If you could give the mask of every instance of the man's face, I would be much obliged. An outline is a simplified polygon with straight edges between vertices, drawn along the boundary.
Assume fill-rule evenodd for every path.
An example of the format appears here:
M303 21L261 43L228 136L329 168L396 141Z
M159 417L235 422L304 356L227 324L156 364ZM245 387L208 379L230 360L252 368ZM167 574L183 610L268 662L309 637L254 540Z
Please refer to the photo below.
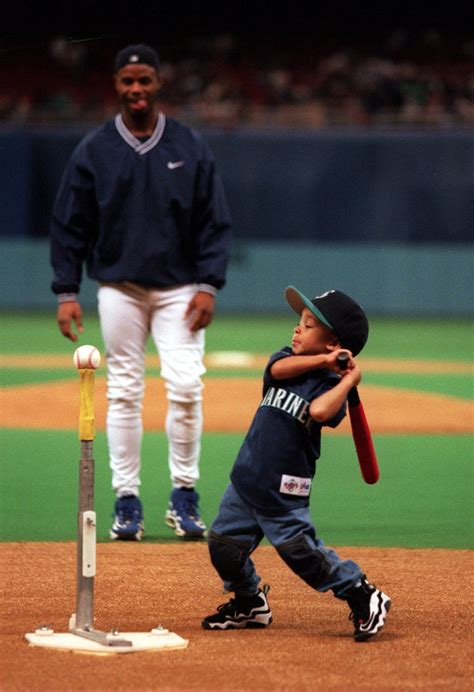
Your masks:
M115 88L121 104L122 109L126 111L133 117L145 116L150 113L157 99L158 92L161 87L161 81L157 72L152 66L145 64L136 64L123 66L114 76Z

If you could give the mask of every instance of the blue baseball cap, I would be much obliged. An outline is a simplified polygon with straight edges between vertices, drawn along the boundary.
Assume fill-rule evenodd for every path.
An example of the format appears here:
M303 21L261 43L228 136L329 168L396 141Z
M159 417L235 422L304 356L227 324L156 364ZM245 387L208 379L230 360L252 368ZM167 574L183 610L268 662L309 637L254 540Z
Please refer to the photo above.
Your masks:
M126 65L147 64L153 67L157 71L159 71L160 64L157 52L151 47L145 44L132 44L120 50L115 57L114 67L114 71L117 72Z
M285 291L285 298L292 309L300 315L306 306L318 319L335 333L342 347L351 351L354 356L360 352L367 342L369 327L366 315L362 307L353 299L341 291L333 289L311 299L305 296L293 286L288 286Z

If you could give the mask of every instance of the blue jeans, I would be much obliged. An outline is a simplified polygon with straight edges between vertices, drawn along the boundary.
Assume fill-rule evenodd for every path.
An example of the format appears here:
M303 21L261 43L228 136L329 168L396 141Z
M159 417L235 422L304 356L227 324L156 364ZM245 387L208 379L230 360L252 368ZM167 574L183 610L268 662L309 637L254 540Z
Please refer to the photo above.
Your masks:
M248 595L256 592L261 579L257 574L250 556L265 536L292 570L312 587L321 592L332 590L336 597L345 599L349 590L357 583L363 574L361 568L351 560L342 560L334 550L325 547L324 543L316 535L316 531L311 519L309 507L298 508L275 516L264 515L242 499L238 494L232 484L229 484L222 498L217 516L212 524L209 536L209 547L212 562L223 580L225 589L240 595Z

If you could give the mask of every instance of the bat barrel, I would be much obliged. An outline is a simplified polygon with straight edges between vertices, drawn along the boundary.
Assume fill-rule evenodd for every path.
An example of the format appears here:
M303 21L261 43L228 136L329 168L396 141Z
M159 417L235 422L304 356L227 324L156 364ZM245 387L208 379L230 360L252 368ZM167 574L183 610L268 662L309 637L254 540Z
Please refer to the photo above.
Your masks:
M377 482L379 478L379 469L375 450L369 426L365 414L364 408L360 399L357 387L352 387L348 393L347 399L349 406L349 411L352 433L361 472L365 482L369 484L373 484ZM346 369L349 356L347 353L340 353L337 357L337 361L338 367L342 370Z

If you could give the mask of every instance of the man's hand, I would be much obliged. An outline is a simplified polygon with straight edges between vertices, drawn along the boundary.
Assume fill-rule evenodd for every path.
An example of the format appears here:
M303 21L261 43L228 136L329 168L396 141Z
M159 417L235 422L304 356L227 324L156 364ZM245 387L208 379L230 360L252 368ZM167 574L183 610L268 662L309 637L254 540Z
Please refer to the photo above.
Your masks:
M210 293L202 292L197 292L189 303L184 316L185 321L189 319L189 328L192 332L206 327L212 322L215 304L215 298Z
M77 334L73 331L72 323L74 322L78 333L82 333L84 330L82 324L82 312L80 304L76 301L68 301L59 304L57 312L57 320L61 333L72 341L75 342L78 338Z

